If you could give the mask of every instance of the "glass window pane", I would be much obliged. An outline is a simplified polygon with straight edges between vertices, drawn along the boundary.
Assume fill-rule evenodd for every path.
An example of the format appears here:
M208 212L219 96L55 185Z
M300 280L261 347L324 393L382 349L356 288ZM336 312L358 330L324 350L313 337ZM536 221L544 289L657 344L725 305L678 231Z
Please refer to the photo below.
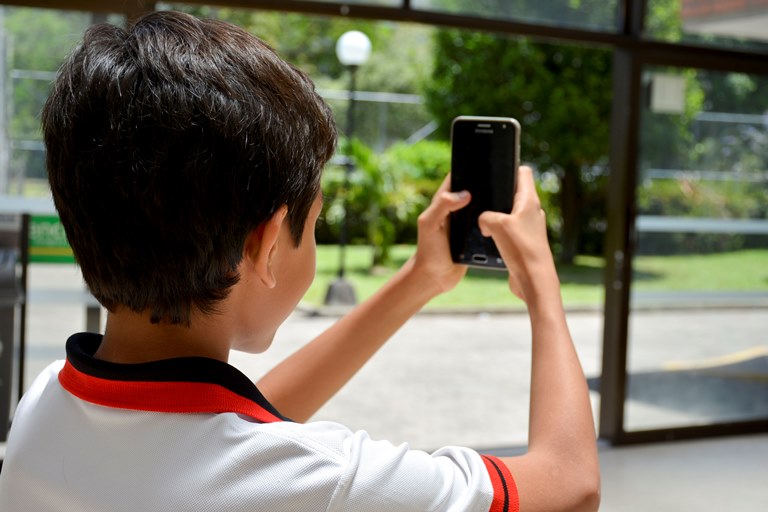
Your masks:
M707 72L690 69L651 69L645 73L646 106L642 120L642 150L638 191L637 248L633 271L625 426L628 431L768 418L768 184L768 76Z
M557 26L595 29L606 31L615 31L617 27L617 11L619 2L614 0L426 0L412 0L411 4L414 9L431 10L482 17L495 18Z
M367 5L374 6L397 7L401 7L403 4L403 0L347 0L343 3L350 5ZM172 6L178 6L177 2L159 2L155 5L157 10L168 10ZM331 0L307 0L311 2L322 3L338 3L337 1ZM221 2L220 5L225 5L227 2ZM181 10L176 7L173 7L174 9ZM213 7L214 10L218 8Z
M646 26L646 34L653 38L673 42L681 41L691 43L741 48L768 49L768 0L742 0L725 2L721 0L649 0L648 5L648 14Z
M124 22L121 16L92 15L91 13L42 9L5 7L0 7L0 50L4 58L0 60L1 88L4 92L0 97L3 104L0 108L3 117L0 121L0 142L8 151L0 151L3 156L0 166L0 195L6 194L22 196L46 196L48 192L45 168L44 148L41 139L39 114L59 65L70 50L77 42L85 28L95 21L108 21L120 24Z
M50 90L50 85L61 62L80 39L84 30L92 23L107 21L121 26L124 22L124 16L44 9L4 7L0 6L0 57L0 89L5 93L0 95L0 166L0 196L5 196L9 204L19 205L24 210L44 205L50 196L45 165L45 152L40 130L40 112ZM64 342L69 333L84 330L85 306L82 280L79 269L74 265L35 264L29 267L30 301L27 306L27 318L25 372L25 388L51 362L64 357ZM52 201L49 209L53 213Z
M399 7L403 5L403 0L347 0L343 3L355 5L353 4L367 5L386 6ZM334 0L308 0L311 1L321 3L327 3Z
M239 25L267 42L285 59L309 74L321 94L333 109L342 137L347 129L347 110L349 103L349 72L338 60L335 50L336 41L345 31L356 30L364 32L371 40L372 50L368 61L360 66L356 74L356 102L354 114L354 136L378 153L401 141L415 142L431 135L435 129L421 94L421 86L431 73L434 28L418 24L375 21L272 11L265 11L174 3L163 3L159 7L185 12L201 17L219 18Z

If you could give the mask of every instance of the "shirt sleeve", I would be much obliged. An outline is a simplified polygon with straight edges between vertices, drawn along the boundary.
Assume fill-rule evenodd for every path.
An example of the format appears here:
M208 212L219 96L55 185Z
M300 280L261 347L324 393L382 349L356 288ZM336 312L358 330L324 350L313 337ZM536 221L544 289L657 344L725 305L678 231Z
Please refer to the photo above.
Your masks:
M519 497L516 485L513 477L507 466L495 456L487 455L482 455L482 459L485 464L487 470L492 484L494 497L489 512L519 512Z
M365 510L369 512L422 512L426 511L513 512L518 510L518 498L513 478L506 466L497 458L490 456L481 456L472 449L457 447L444 447L431 454L421 451L409 449L407 444L395 446L388 442L371 440L367 433L360 431L345 440L344 451L348 461L327 510L341 512Z

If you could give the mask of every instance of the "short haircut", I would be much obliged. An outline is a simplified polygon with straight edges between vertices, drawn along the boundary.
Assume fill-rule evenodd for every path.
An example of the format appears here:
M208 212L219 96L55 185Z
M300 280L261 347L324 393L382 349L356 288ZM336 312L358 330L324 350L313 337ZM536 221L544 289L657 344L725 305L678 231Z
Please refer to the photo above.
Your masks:
M237 272L248 233L270 218L284 204L288 206L288 220L293 240L298 246L310 208L320 189L320 173L336 147L336 127L330 110L305 74L280 59L272 48L243 29L222 21L198 19L189 15L168 11L148 14L127 29L105 24L92 26L62 66L41 115L51 191L70 244L91 292L110 312L122 306L136 312L150 311L152 321L188 325L193 308L210 315L240 277Z

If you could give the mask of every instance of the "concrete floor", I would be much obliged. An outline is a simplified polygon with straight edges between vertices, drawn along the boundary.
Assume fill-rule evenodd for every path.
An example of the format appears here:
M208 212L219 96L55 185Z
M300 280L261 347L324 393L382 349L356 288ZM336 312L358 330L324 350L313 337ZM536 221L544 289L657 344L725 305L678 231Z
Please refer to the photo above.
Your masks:
M713 510L741 512L763 512L768 509L768 434L729 438L679 442L620 448L609 448L600 452L603 491L601 510L607 512L679 512Z
M409 443L416 448L430 450L446 444L466 445L493 452L517 452L527 443L527 435L530 352L528 320L524 314L489 315L483 313L463 315L419 315L406 325L377 355L315 418L340 421L355 429L367 429L373 437ZM624 448L602 447L603 510L629 512L636 510L677 511L708 509L743 511L768 510L768 433L763 435L690 442L676 442ZM675 370L684 371L734 360L734 355L758 353L768 345L766 309L734 309L719 311L643 311L632 316L629 370L639 375ZM65 336L84 327L84 312L81 304L49 303L42 290L79 290L82 286L75 268L37 266L30 275L33 303L29 306L27 382L51 361L62 357ZM662 402L641 393L627 402L628 421L639 429L709 422L734 418L744 410L715 406L692 408L681 402ZM279 330L272 348L260 356L233 353L230 362L254 379L333 322L333 318L308 316L297 312ZM602 336L602 315L599 311L569 314L569 324L585 373L593 380L599 377ZM748 416L768 417L768 409L763 410L766 394L749 400ZM731 407L735 399L727 394L721 402ZM593 409L597 411L600 395L593 393Z

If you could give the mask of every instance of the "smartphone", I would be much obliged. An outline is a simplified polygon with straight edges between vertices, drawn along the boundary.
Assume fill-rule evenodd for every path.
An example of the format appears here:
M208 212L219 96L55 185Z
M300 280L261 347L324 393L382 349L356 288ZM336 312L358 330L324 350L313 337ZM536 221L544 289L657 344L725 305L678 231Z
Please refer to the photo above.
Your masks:
M461 116L454 119L451 129L451 191L469 190L472 197L470 204L461 210L451 213L449 234L451 254L454 262L482 268L504 269L505 265L493 240L481 234L478 224L478 216L488 210L510 213L512 209L516 183L517 169L519 164L520 124L513 118Z

